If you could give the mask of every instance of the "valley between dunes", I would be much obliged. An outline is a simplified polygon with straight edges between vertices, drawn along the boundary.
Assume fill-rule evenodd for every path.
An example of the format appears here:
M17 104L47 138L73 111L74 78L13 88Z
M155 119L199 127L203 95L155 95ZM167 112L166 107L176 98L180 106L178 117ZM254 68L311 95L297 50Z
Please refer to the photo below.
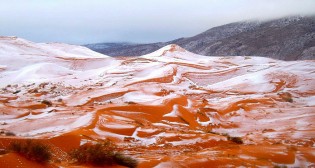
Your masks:
M262 166L271 167L285 165L289 167L315 167L315 61L281 61L268 58L248 56L244 57L212 57L193 54L176 45L170 45L150 54L137 57L109 57L82 47L56 43L44 44L31 42L15 37L0 37L0 149L5 148L12 142L30 138L38 139L52 148L53 160L45 165L34 162L12 152L0 155L0 167L74 167L78 165L69 161L68 152L87 142L101 142L107 138L117 145L117 150L138 160L138 167L258 167ZM231 141L228 137L238 137L242 139L242 144ZM7 136L12 132L16 136ZM83 167L90 165L79 165Z

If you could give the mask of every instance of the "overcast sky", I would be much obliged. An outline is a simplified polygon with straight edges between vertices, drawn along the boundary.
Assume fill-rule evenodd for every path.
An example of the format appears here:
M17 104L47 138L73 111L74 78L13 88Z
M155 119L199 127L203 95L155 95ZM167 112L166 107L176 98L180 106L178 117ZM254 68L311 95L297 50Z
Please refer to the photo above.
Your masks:
M166 41L182 37L188 37L202 32L212 27L232 22L257 18L262 19L278 18L289 15L306 15L315 14L315 0L0 0L0 35L5 36L16 36L37 42L62 42L76 44L83 44L101 42L135 42L140 43Z

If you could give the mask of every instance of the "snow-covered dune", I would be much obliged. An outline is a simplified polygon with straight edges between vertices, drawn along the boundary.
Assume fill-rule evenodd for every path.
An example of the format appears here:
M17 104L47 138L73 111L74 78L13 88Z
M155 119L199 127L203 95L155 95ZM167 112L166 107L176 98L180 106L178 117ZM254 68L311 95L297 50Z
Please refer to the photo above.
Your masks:
M60 43L36 43L23 39L16 37L12 37L0 36L0 52L1 56L10 55L33 55L44 56L53 57L74 58L78 59L83 58L107 58L108 56L95 52L87 48L82 46L72 45Z
M170 45L150 54L136 57L126 57L114 58L99 54L85 48L66 44L39 44L12 37L0 37L0 113L0 131L5 132L14 132L18 137L32 137L53 139L51 146L59 150L59 144L72 144L63 139L68 136L81 142L98 141L109 138L128 153L140 160L140 167L182 167L184 162L186 167L199 167L213 165L220 167L272 167L279 164L295 167L305 167L314 165L315 108L314 104L315 90L315 61L295 61L289 62L259 57L211 57L194 54L176 45ZM231 137L239 137L244 144L235 143Z
M0 78L1 86L4 86L11 83L26 82L37 82L50 81L56 78L62 78L63 81L67 76L74 75L78 76L83 71L100 68L107 68L112 65L116 65L114 60L110 57L93 51L85 47L66 44L58 43L36 43L15 37L2 37L0 39L0 68L2 69Z

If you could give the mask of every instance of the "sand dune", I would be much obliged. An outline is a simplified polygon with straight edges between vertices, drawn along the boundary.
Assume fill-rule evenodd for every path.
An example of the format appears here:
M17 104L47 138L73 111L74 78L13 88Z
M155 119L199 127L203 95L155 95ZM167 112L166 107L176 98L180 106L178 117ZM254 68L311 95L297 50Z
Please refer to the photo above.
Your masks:
M121 150L139 160L139 167L215 167L242 166L247 167L283 165L295 167L315 166L314 144L315 140L315 103L315 61L296 61L288 62L259 57L208 57L194 54L174 45L170 45L150 54L138 57L113 58L93 52L85 48L62 44L38 44L14 37L0 37L0 46L0 129L3 133L0 139L0 148L6 147L13 139L36 138L41 139L60 153L55 156L62 162L52 162L50 166L69 166L65 152L88 141L97 141L108 138L116 143ZM39 166L10 152L0 156L0 164L6 167L19 166ZM227 135L242 138L244 144L237 144L229 140ZM13 137L5 136L4 132L12 132L17 135ZM42 104L43 100L49 101L52 105Z

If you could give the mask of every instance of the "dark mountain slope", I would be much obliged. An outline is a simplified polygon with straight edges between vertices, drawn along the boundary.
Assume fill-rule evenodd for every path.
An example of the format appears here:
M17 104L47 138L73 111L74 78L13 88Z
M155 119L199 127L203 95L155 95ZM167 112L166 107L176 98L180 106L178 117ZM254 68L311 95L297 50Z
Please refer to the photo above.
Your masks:
M248 22L238 22L212 28L202 33L192 37L182 38L167 42L154 43L148 44L134 44L114 45L103 48L93 48L93 45L87 45L90 49L112 56L137 56L146 54L154 51L168 44L176 44L192 52L203 55L214 56L242 56L246 55L257 56L262 56L285 60L315 59L315 16L303 17L299 16L289 17L263 22L256 21Z

